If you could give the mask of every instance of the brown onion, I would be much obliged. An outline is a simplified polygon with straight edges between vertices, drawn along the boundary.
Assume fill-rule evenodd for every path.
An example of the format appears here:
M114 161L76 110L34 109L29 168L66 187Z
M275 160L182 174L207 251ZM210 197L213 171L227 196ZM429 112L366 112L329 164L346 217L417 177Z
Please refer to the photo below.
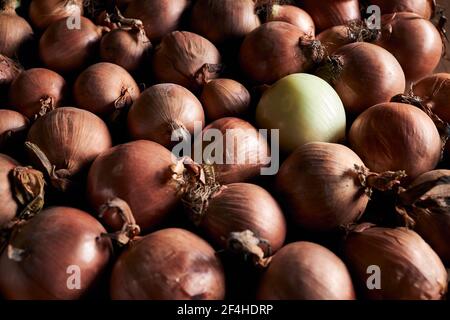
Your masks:
M114 230L120 230L123 224L122 217L114 210L102 212L102 207L114 198L119 198L126 202L130 207L137 223L143 230L153 229L168 216L176 206L179 200L177 187L172 181L170 167L175 161L169 150L156 143L149 141L140 140L117 146L101 154L92 165L89 172L87 186L87 196L93 208L100 214L107 225Z
M368 167L376 172L380 172L392 170L405 170L408 176L413 179L422 174L435 168L440 160L441 156L442 143L437 128L429 116L421 110L411 105L400 103L385 103L371 107L357 118L350 129L349 138L351 147L361 158Z
M28 129L29 123L28 119L21 114L15 111L9 110L0 109L0 149L2 151L8 147L12 147L11 144L15 142L14 137L23 133Z
M400 65L393 55L384 49L373 44L365 43L353 43L344 46L337 50L333 55L316 73L332 85L342 100L347 111L351 113L358 114L370 107L379 103L388 102L392 97L405 91L406 83L404 74Z
M29 7L29 16L32 23L36 28L43 30L49 26L52 23L63 18L74 17L83 15L83 1L81 0L32 0Z
M315 27L314 22L311 16L305 11L297 7L290 5L283 5L273 4L267 9L267 13L266 22L275 21L281 21L289 23L296 26L306 34L313 37L315 34Z
M0 258L0 292L5 299L22 300L66 300L79 299L86 295L96 284L107 266L112 253L111 240L101 236L105 231L102 225L87 213L74 208L60 207L55 207L45 210L24 224L17 227L8 241L7 245ZM78 274L79 283L75 280Z
M258 299L263 300L355 300L355 293L350 275L348 270L344 263L332 252L326 248L314 243L306 242L296 242L288 245L281 249L273 258L267 270L263 276L258 291Z
M11 86L9 92L9 100L11 105L28 118L33 120L59 107L63 106L67 97L67 87L65 79L55 72L44 68L34 68L22 72L14 81Z
M422 99L425 104L431 108L433 112L443 120L450 123L450 73L439 73L424 78L415 84L413 88L414 95L418 96Z
M226 117L246 117L250 110L251 96L248 90L243 85L236 81L229 79L215 79L206 83L203 88L200 98L208 119L214 121Z
M213 248L203 240L191 232L180 229L165 229L151 234L132 243L119 258L113 269L110 286L110 292L112 300L220 300L225 298L225 277L222 265Z
M437 28L429 21L413 13L402 12L383 16L381 21L382 25L381 36L375 43L384 48L393 54L399 62L403 69L407 79L412 81L417 80L432 73L439 63L443 52L443 46L441 36Z
M153 70L157 81L163 83L174 83L185 87L193 91L197 91L204 82L211 79L217 78L220 70L221 56L217 48L208 40L194 33L177 31L171 33L164 37L161 43L156 49L153 59Z
M323 49L319 41L314 40L297 27L286 22L280 22L276 21L265 23L246 36L240 50L240 64L246 76L255 83L267 84L271 84L289 74L305 72L310 70L323 59L324 55Z
M130 107L135 100L139 97L140 90L137 84L131 75L126 70L119 66L111 63L102 62L90 66L79 75L74 85L73 93L77 106L87 110L98 115L105 116L111 114L116 110Z
M162 38L169 33L178 29L182 15L185 11L190 3L190 0L161 0L157 1L151 0L141 0L137 1L131 1L128 5L124 13L126 17L137 19L141 20L144 24L145 31L148 37L152 41L156 41Z
M69 29L67 25L67 19L64 18L52 23L46 30L40 39L39 48L39 54L44 64L50 69L63 73L73 72L81 69L89 63L100 41L102 33L104 29L95 25L88 18L80 17L80 28Z
M5 56L0 54L0 101L6 101L10 85L21 72L22 72L22 68L19 63Z
M0 203L2 204L0 207L0 231L15 217L18 210L19 206L16 200L10 180L11 176L10 177L11 172L20 164L5 154L0 154Z
M391 229L375 227L369 224L357 226L348 236L344 245L344 260L347 264L354 280L355 286L359 288L365 299L378 300L435 300L442 299L445 295L448 283L446 270L438 256L422 238L413 231L403 228ZM380 288L369 289L368 284L376 285L378 281L371 279L371 275L380 279Z
M239 0L241 1L229 0L216 1L212 0L197 0L194 5L191 16L191 22L192 30L216 44L223 44L230 41L236 40L240 40L260 25L261 23L257 14L256 15L255 1L251 0Z
M189 139L189 137L195 134L196 125L199 130L203 129L205 121L204 111L200 102L190 91L176 84L158 84L144 91L131 108L128 117L128 127L131 137L136 140L145 139L154 141L168 148L184 139Z
M430 19L433 15L436 8L435 7L436 5L435 0L371 0L368 2L372 5L376 5L380 7L382 14L396 13L407 12L411 12L415 13L419 15L425 19Z
M70 186L70 178L78 174L83 170L87 169L97 156L103 152L111 148L112 144L111 137L106 124L99 118L95 115L87 111L81 109L69 107L62 107L54 110L37 120L32 126L29 131L27 139L28 141L27 145L30 158L35 163L37 167L43 167L47 173L53 186L64 191Z

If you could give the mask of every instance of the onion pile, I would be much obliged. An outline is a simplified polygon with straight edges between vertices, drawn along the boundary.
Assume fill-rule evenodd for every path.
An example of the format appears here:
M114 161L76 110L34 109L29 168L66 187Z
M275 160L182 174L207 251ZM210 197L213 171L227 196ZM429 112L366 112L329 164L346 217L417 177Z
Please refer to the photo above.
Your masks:
M369 0L370 4L379 6L382 14L394 13L409 12L415 13L419 15L425 19L430 19L434 14L436 5L435 0Z
M440 73L426 77L415 83L413 89L414 95L419 96L428 107L430 107L433 112L443 120L450 123L450 102L449 98L450 94L450 74L446 73Z
M30 4L29 11L29 16L31 21L33 25L39 29L43 30L46 28L52 23L63 18L74 17L78 16L83 15L83 0L32 0Z
M315 27L314 22L311 16L305 11L297 7L290 5L283 5L273 4L268 7L266 15L266 22L275 21L281 21L289 23L296 26L306 34L310 36L315 36Z
M15 136L24 133L28 129L29 123L28 119L21 114L15 111L9 110L0 109L0 149L2 152L9 147L13 147L14 140Z

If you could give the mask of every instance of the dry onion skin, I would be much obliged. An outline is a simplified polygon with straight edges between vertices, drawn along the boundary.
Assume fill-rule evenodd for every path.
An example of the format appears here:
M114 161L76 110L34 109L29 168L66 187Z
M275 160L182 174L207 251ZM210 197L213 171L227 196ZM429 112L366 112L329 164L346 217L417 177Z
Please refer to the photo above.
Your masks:
M275 21L281 21L289 23L296 26L306 34L313 37L315 34L315 27L314 22L311 16L305 11L295 6L291 5L283 5L273 4L268 7L266 15L266 22Z
M10 85L23 70L19 63L11 59L6 56L0 54L0 101L6 101Z
M213 248L206 242L194 234L185 230L172 228L161 230L136 240L125 250L114 265L110 285L110 292L112 300L222 300L225 296L225 277L222 265Z
M18 162L6 155L0 153L0 201L2 205L0 208L0 231L9 222L16 216L16 213L19 208L18 204L15 200L15 195L14 195L10 181L10 174L13 169L20 165Z
M327 54L331 55L340 48L348 44L355 42L353 38L350 35L350 31L348 25L338 25L340 26L335 26L327 29L323 31L317 35L317 39L324 45L327 51Z
M349 268L354 280L355 287L360 290L363 297L372 300L436 300L443 299L447 291L448 282L446 269L437 255L425 241L415 232L406 228L388 229L365 224L357 227L348 235L344 245L344 260ZM371 274L368 270L372 266L379 267L381 283L381 289L370 290L367 285Z
M82 0L32 0L29 7L29 16L32 23L35 27L41 30L45 30L50 24L60 19L64 18L73 17L77 15L83 15L84 11L83 2Z
M435 0L371 0L368 2L372 5L376 5L380 7L382 14L398 13L405 12L410 12L415 13L427 20L431 18L435 12L436 6Z
M13 144L17 141L14 140L15 136L26 132L29 126L29 120L24 116L20 113L12 110L0 109L0 152L2 152L9 147L17 147Z
M442 143L437 128L429 116L421 110L411 105L400 103L384 103L369 108L357 118L350 129L349 140L351 147L361 158L370 169L376 172L382 172L392 170L404 170L411 180L428 171L434 170L441 158Z
M265 272L261 280L257 296L258 300L356 300L355 293L349 271L341 259L328 249L317 244L308 242L296 242L283 247L272 259L268 268Z
M414 95L419 96L427 106L429 106L434 113L446 122L450 122L450 73L438 73L424 78L414 84L413 89Z

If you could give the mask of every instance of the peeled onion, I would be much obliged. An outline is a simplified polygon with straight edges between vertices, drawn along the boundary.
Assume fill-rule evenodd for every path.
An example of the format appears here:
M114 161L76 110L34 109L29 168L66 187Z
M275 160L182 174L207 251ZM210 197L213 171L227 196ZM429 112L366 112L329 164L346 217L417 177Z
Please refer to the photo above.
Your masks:
M49 26L52 23L60 19L65 18L79 16L83 16L83 1L81 0L32 0L30 4L29 11L30 19L33 25L39 29L43 30Z
M424 78L414 84L413 89L414 95L419 96L427 106L429 106L434 113L446 122L450 122L450 73L439 73Z
M299 8L292 5L282 5L274 4L268 6L266 17L267 22L274 21L281 21L289 23L296 26L306 34L311 36L315 36L315 27L314 22L311 16L305 11Z

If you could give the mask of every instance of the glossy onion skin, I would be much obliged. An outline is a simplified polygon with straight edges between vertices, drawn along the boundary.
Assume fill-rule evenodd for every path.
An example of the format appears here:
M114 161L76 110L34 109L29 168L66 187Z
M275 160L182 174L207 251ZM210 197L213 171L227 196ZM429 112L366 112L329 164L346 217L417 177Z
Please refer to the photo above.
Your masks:
M136 82L130 74L123 68L117 65L110 63L103 62L92 65L79 75L74 85L73 92L77 105L81 108L101 116L105 116L113 113L116 109L129 107L139 96L140 90ZM119 101L122 96L124 99Z
M443 120L450 123L450 73L439 73L424 78L414 84L413 89L414 94L422 98L425 103Z
M377 172L404 170L411 180L422 174L434 169L440 160L442 144L439 134L432 120L422 111L414 106L398 103L383 103L370 108L357 118L350 129L349 138L351 147L372 171Z
M13 169L20 165L15 160L4 154L0 154L0 204L1 202L0 211L0 230L3 227L15 217L18 209L18 205L12 190L12 186L10 180L10 174Z
M37 120L30 128L27 139L38 146L45 154L50 161L52 165L56 166L56 170L62 169L66 169L71 176L76 174L90 165L99 154L111 148L112 144L111 137L106 124L97 116L87 111L81 109L69 107L65 107L56 109Z
M17 112L12 110L0 109L0 152L2 152L3 148L7 147L8 141L8 135L11 133L15 133L19 131L23 131L27 129L29 125L28 119L21 114Z
M330 231L351 223L357 220L366 209L369 199L360 186L354 165L365 166L360 158L351 150L344 145L315 142L299 147L283 164L277 176L276 186L280 196L280 201L286 206L287 212L298 226L307 230L316 231Z
M209 200L205 215L200 225L214 242L226 250L227 246L227 240L231 232L239 232L250 230L260 238L268 241L273 252L275 252L283 246L286 235L286 224L285 219L280 207L274 198L264 189L256 185L245 183L233 183L222 187L221 191L215 195Z
M0 11L0 39L3 39L0 42L0 54L4 55L13 59L19 52L27 43L33 39L33 31L31 27L27 21L23 18L19 16L14 12L6 11Z
M17 249L25 250L21 261L8 258L8 249L4 250L0 257L0 291L3 297L10 300L76 300L82 298L96 283L107 265L112 254L112 247L110 239L100 236L106 231L100 223L87 213L74 208L58 207L53 207L43 211L19 228L17 233L9 240L9 245ZM81 288L77 290L69 289L70 277L73 273L68 272L70 266L78 266L80 273Z
M311 16L305 11L295 6L289 5L279 5L275 4L270 7L267 19L267 22L274 21L283 21L291 24L296 26L306 34L315 37L315 27L314 22Z
M180 229L165 229L151 234L132 243L119 258L113 269L110 288L112 300L220 300L225 298L225 280L222 265L213 248L203 240L191 232Z
M88 175L87 196L94 210L99 212L100 207L116 197L126 201L130 207L138 225L144 230L152 229L164 219L175 207L179 200L176 186L172 181L171 173L169 168L175 161L170 151L155 142L140 140L114 147L99 156L92 165ZM122 228L123 222L119 215L114 212L106 212L102 218L110 229L118 230Z
M379 6L382 14L409 12L415 13L419 15L425 19L429 19L433 16L434 7L433 0L369 0L370 4Z
M204 127L205 119L203 108L199 100L188 90L181 86L174 84L160 84L151 87L144 91L132 106L128 115L128 127L130 135L134 140L145 139L154 141L168 148L179 142L172 140L172 135L175 130L182 128L186 129L191 135L192 140L194 136L195 122L202 128Z
M348 235L344 245L344 259L353 277L355 286L359 288L364 298L372 300L438 300L443 298L447 290L447 271L438 256L422 238L413 231L403 228L391 229L374 227L358 232L353 232ZM367 272L369 266L379 266L381 273L381 290L368 290L367 282L371 274Z
M283 247L274 257L262 278L258 292L258 300L355 300L355 294L351 278L346 266L335 254L326 248L314 243L306 242L296 242Z
M340 25L338 26L334 26L323 31L317 35L317 39L325 46L328 54L331 55L335 53L338 49L346 45L355 42L349 35L349 30L348 26L344 25Z

